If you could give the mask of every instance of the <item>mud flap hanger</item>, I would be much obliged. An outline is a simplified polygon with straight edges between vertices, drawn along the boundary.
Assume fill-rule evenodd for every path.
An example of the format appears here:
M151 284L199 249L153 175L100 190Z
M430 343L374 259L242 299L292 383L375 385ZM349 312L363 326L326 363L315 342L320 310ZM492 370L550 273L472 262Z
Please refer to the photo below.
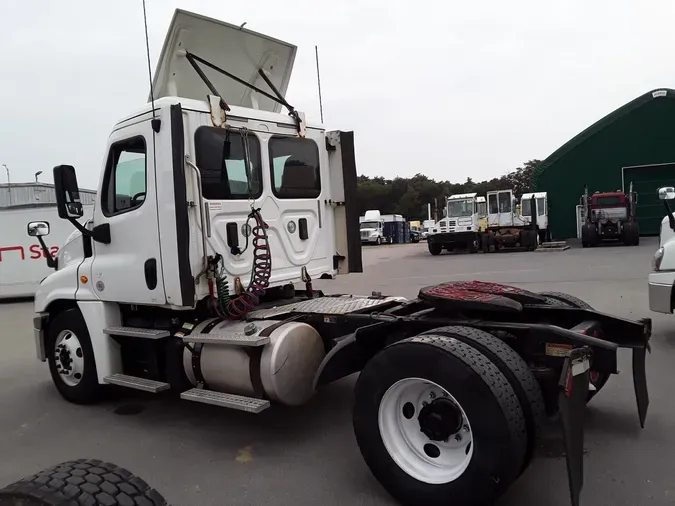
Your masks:
M590 382L590 361L591 349L586 347L570 350L565 360L559 383L559 392L558 401L564 441L570 495L572 506L580 506L580 493L583 486L584 419ZM649 402L646 379L646 347L633 348L633 367L634 383L640 423L643 428Z
M198 64L198 62L222 74L268 98L282 105L288 109L289 115L293 118L299 137L305 137L305 124L304 115L295 110L293 106L290 105L264 72L262 69L258 69L258 73L274 93L273 95L213 64L194 54L187 51L181 51L199 76L212 93L220 98L220 106L225 111L230 111L229 107L222 98L215 87L204 73Z
M590 380L590 358L591 350L587 347L570 350L566 357L559 383L559 392L558 399L565 449L568 479L572 506L579 506L580 494L583 484L583 470L584 418Z

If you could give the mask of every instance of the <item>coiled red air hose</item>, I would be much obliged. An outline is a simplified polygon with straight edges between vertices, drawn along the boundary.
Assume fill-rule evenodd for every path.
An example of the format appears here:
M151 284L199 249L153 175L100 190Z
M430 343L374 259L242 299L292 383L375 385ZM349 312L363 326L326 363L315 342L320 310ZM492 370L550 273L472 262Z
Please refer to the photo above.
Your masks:
M267 226L264 222L259 210L254 209L249 216L249 220L253 219L255 224L251 230L253 253L253 262L249 284L244 292L228 301L223 308L224 313L220 316L231 319L238 319L243 317L259 303L260 298L265 292L269 285L272 267L271 262L271 255L267 233Z

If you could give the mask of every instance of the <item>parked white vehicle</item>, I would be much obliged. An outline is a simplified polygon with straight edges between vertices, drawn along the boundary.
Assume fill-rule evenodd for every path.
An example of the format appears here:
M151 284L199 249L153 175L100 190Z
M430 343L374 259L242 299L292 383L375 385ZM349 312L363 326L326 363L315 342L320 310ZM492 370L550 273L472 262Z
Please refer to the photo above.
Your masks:
M445 217L432 227L427 237L428 249L432 255L439 255L443 249L449 250L460 249L465 250L471 253L476 253L481 246L481 219L486 216L480 212L485 212L485 197L478 197L477 193L451 195L446 200Z
M359 225L361 242L365 244L375 244L379 245L385 242L387 242L384 233L384 219L378 210L369 210L365 212L364 217L360 217L360 227Z
M673 290L675 283L675 218L668 202L675 199L675 187L665 187L658 190L658 197L664 201L667 215L662 219L659 242L659 247L654 256L652 263L653 272L649 276L648 282L649 306L651 311L668 314L672 314L674 308L673 301Z
M69 261L67 250L70 236L75 234L71 225L59 219L56 204L32 204L0 208L0 299L32 297L41 282L51 271L45 261L47 253L42 249L38 239L28 236L26 226L27 222L40 222L42 233L47 232L51 234L48 253L63 265ZM93 205L83 205L84 215L82 221L91 218L93 211ZM61 245L66 246L66 251L61 251Z

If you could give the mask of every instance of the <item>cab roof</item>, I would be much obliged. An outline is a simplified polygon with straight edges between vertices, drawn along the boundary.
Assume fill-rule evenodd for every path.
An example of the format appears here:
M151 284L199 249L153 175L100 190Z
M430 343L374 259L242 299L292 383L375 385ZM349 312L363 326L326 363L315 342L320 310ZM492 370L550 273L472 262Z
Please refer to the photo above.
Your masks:
M276 123L286 125L295 128L295 124L292 118L288 114L271 112L243 107L230 106L230 110L226 116L229 119L249 120L249 119ZM155 111L157 112L161 109L168 106L180 104L184 110L210 114L209 104L204 100L198 100L181 97L169 96L154 100ZM149 102L143 106L131 112L116 122L115 128L119 127L130 120L146 114L150 115L152 111L152 107ZM312 123L307 121L307 128L323 130L325 128L319 123Z
M547 196L547 192L534 192L532 193L524 193L521 198L521 200L524 199L528 199L533 197L533 196L538 199L539 198L546 198Z
M461 199L465 199L472 198L476 197L477 193L468 193L466 194L460 194L452 195L449 197L447 197L447 200Z

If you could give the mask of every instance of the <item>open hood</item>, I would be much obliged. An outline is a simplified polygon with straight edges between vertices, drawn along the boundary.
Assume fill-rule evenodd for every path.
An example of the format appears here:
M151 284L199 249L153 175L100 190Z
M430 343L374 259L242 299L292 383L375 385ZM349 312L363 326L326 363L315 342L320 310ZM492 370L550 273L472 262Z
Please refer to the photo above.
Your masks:
M267 92L273 94L258 72L261 67L281 94L285 96L290 78L297 48L293 45L220 21L177 9L170 25L160 56L153 83L155 99L166 96L176 96L205 101L210 91L185 56L185 50ZM272 112L281 112L281 104L261 95L248 87L202 64L197 63L228 105L247 107Z

